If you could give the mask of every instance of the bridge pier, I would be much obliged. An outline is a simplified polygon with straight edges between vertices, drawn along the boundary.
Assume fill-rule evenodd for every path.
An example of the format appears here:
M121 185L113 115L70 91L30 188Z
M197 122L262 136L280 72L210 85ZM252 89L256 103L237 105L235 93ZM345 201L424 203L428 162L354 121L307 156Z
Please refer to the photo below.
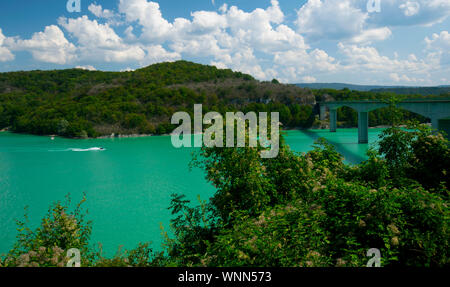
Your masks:
M336 132L337 130L337 110L335 109L330 109L330 132Z
M320 105L320 119L321 121L325 121L326 119L326 106L324 105Z
M369 122L368 121L368 112L358 112L358 142L361 144L365 144L369 142L368 135Z
M439 130L439 118L435 117L431 117L432 128L437 129L435 130Z

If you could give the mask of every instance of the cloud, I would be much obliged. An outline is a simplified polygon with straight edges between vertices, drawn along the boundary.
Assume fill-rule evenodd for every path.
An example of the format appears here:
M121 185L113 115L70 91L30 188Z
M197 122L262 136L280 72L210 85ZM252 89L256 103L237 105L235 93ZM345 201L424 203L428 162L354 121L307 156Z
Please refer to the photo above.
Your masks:
M436 33L431 36L431 38L425 37L425 41L427 45L427 49L434 50L446 51L449 52L450 50L450 35L448 31L443 31L439 34Z
M306 76L302 78L303 83L315 83L317 81L315 77L310 76Z
M298 32L303 34L313 41L325 38L340 41L363 42L384 40L390 36L391 27L400 26L433 25L446 19L450 14L450 1L446 0L418 0L414 1L396 0L381 0L381 13L367 13L367 1L355 0L309 0L298 10L296 23Z
M79 69L91 71L96 71L96 68L91 65L88 65L84 66L76 66L75 69Z
M388 76L395 82L398 83L415 83L419 81L417 78L410 78L406 75L400 75L396 73L392 73Z
M107 9L103 9L101 5L91 4L90 6L89 4L88 10L92 13L97 17L99 18L103 18L110 19L116 17L116 14L112 11Z
M329 39L341 39L354 37L362 32L366 21L368 17L368 13L354 6L351 0L310 0L298 10L296 24L299 33L302 33L313 39L317 39L325 37Z
M129 67L126 68L119 71L122 72L131 72L136 70Z
M114 48L122 44L121 39L109 25L110 24L100 24L95 20L89 20L87 16L83 16L78 18L73 19L59 18L58 23L63 27L73 36L77 39L78 43L84 46L87 46L99 48Z
M368 46L350 45L339 43L338 46L340 54L344 56L341 60L340 70L344 73L348 73L362 77L369 75L373 78L385 79L384 81L392 80L396 82L413 83L421 84L426 83L431 83L432 81L433 64L424 60L420 60L413 54L409 55L407 59L390 58L386 56L381 55L376 48Z
M416 0L412 1L398 0L382 0L381 5L381 13L371 13L367 21L368 24L380 26L380 25L392 27L397 26L430 26L443 21L450 15L450 1L446 0ZM363 5L357 1L359 0L353 0L358 8Z
M376 28L362 31L359 35L357 35L350 39L350 42L357 43L370 43L376 41L381 41L385 40L391 36L392 35L392 31L387 27L384 27L380 28Z
M400 5L399 8L403 11L404 15L408 17L413 16L418 14L420 10L420 5L418 2L414 1L407 1L407 2Z
M253 75L255 77L261 79L266 79L273 78L276 74L271 71L264 71L260 65L258 59L255 57L253 49L247 47L230 55L226 54L218 61L212 61L211 64L219 68L228 68L236 70Z
M3 46L4 43L6 38L3 34L2 31L1 27L0 30L0 62L12 61L15 57L9 49Z
M425 40L426 45L426 49L428 53L428 60L434 64L434 65L438 65L442 68L446 68L448 73L450 69L450 35L448 31L443 31L438 34L434 33L430 38L426 37Z
M172 62L181 59L181 55L175 52L169 52L166 50L160 45L156 45L152 46L144 47L147 53L145 57L141 62L141 66L145 66L160 62Z
M46 26L45 31L34 33L30 39L24 40L18 39L13 45L13 49L18 50L25 50L31 52L33 58L39 61L57 64L66 64L72 62L76 57L75 50L76 52L76 47L66 39L64 34L58 26L54 25Z
M52 25L24 40L19 37L5 37L0 29L0 61L14 60L13 51L30 51L35 60L58 64L80 64L79 68L91 69L99 63L117 63L120 68L144 66L159 62L188 59L248 73L259 79L266 80L276 78L283 82L343 81L374 83L416 84L436 82L449 72L449 33L445 31L425 37L423 53L409 54L401 50L392 58L382 55L379 42L388 39L397 31L396 26L415 25L432 25L444 20L450 13L450 2L446 0L382 0L381 13L367 13L366 1L356 0L308 0L297 12L297 19L293 22L283 13L277 0L272 0L268 6L245 11L236 6L224 4L215 11L192 11L189 17L170 20L164 16L158 3L150 0L120 0L117 9L112 10L104 9L101 5L91 4L87 9L93 14L70 18L59 18L58 26ZM323 39L327 40L323 46Z
M138 61L143 60L145 56L145 51L138 45L131 45L124 42L108 24L100 24L95 20L89 20L87 16L83 16L75 19L60 18L58 22L63 27L69 32L69 34L76 38L78 43L78 48L80 60L115 62Z
M296 50L280 52L276 53L273 61L277 67L276 70L280 72L278 77L284 82L298 82L302 81L305 74L315 73L313 74L332 73L338 70L339 64L336 59L328 55L325 51L319 49L315 49L311 51L303 50Z
M271 68L264 71L260 64L260 57L269 59L274 57L276 53L293 50L304 50L309 48L306 44L302 36L283 23L285 17L279 6L279 1L272 0L270 6L264 9L258 8L247 13L235 6L228 7L225 3L218 11L196 11L191 13L191 19L176 18L172 23L165 19L162 14L158 3L144 0L120 0L119 11L124 14L129 23L137 23L142 32L139 36L133 34L131 29L127 29L126 33L130 39L135 36L137 41L154 45L167 45L176 55L171 58L177 58L182 56L203 57L212 57L211 63L217 66L231 68L250 73L259 78L266 79L273 76L275 72Z
M137 22L142 28L142 33L139 38L142 41L157 43L171 42L172 47L178 52L200 51L204 52L211 51L207 54L216 54L223 53L226 48L246 44L266 49L272 49L282 46L289 47L293 44L300 47L305 45L302 37L285 25L279 25L275 30L271 24L279 24L284 20L284 15L279 6L278 1L272 0L271 5L266 9L256 9L249 13L243 11L234 6L228 8L227 4L221 7L221 14L214 11L196 11L191 13L192 19L178 18L171 23L163 17L158 3L144 0L120 0L119 11L125 14L126 19L130 22Z
M173 24L171 24L163 18L161 13L159 4L155 2L148 2L145 0L120 0L119 7L119 12L126 15L126 21L133 22L137 21L142 27L142 38L151 41L161 41L171 33L173 28Z

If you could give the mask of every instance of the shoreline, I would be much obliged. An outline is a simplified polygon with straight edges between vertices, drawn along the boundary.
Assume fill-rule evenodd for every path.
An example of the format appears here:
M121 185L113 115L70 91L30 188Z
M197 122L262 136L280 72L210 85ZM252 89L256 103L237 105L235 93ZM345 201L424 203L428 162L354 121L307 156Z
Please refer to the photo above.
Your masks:
M171 134L115 134L107 135L96 137L78 138L74 137L67 137L56 135L40 135L25 133L17 133L9 130L9 127L4 129L0 130L0 133L7 132L18 134L35 136L44 137L49 137L56 138L56 137L68 139L81 140L104 139L110 139L133 138L139 138L154 137L167 136L171 136ZM320 130L329 130L328 126L327 128L312 128L306 129L290 128L286 128L282 131L294 131L299 130L297 131ZM377 129L388 128L391 126L378 126L374 127L369 127L369 129ZM337 128L342 130L357 129L357 127L344 127L342 128Z

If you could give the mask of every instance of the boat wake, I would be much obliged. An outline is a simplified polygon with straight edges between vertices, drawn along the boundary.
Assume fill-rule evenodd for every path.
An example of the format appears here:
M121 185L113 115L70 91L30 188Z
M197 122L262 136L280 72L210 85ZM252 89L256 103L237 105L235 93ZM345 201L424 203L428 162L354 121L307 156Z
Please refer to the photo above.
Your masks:
M69 151L77 152L81 152L98 151L105 151L105 149L100 147L94 147L85 149L75 148L71 148L67 150Z

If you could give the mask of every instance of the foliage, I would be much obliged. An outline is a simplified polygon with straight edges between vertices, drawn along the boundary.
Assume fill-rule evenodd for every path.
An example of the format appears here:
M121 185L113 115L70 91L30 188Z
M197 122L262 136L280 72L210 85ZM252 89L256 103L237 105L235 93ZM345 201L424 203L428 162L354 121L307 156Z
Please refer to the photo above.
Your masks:
M414 124L409 126L409 130L393 127L385 130L381 136L383 139L380 143L379 153L386 159L387 166L394 179L401 180L399 179L417 181L426 188L432 190L442 191L441 186L442 185L449 189L450 178L448 173L450 169L450 157L449 142L441 133L437 133L427 126Z
M0 267L65 267L69 259L67 255L68 250L74 248L80 250L81 260L81 266L88 267L143 267L158 266L162 264L158 262L162 257L161 253L156 253L149 247L151 243L140 244L135 249L122 251L121 246L113 258L105 258L102 254L102 248L101 243L98 249L93 248L89 244L92 222L86 220L87 212L83 210L82 205L86 200L85 196L77 205L73 211L69 211L71 204L70 196L68 195L64 203L56 202L52 205L38 227L34 230L28 226L28 217L26 212L24 221L17 221L18 231L17 240L12 250L6 255L0 258Z
M111 72L87 71L76 69L56 71L39 71L0 73L0 129L7 128L15 132L48 135L52 134L75 138L94 137L115 134L168 134L175 128L170 123L170 117L177 111L187 111L192 114L194 104L202 103L205 111L215 110L222 113L238 110L249 110L257 112L283 110L288 112L283 115L283 124L296 128L310 128L314 119L312 107L315 103L311 92L293 85L282 85L278 83L260 82L250 76L241 73L183 61L157 64L131 72Z
M23 267L27 266L34 267L57 266L61 267L65 266L67 262L65 252L72 248L76 248L85 254L87 253L91 229L91 222L84 219L87 213L83 211L82 206L86 199L85 196L72 212L68 212L71 204L70 196L68 195L65 203L57 202L52 205L45 216L42 220L40 226L33 230L28 226L28 217L26 212L24 221L17 221L18 230L17 241L12 249L6 257L2 265Z
M386 99L392 97L393 93L385 92L362 92L345 89L340 91L329 89L311 90L292 85L281 84L275 79L270 82L257 81L250 75L184 61L178 61L171 63L161 63L131 72L111 72L87 71L78 69L0 73L0 129L8 128L14 132L48 135L52 134L74 138L96 137L114 134L168 134L175 128L170 123L170 117L177 111L186 111L192 114L194 104L203 103L204 112L216 111L222 114L229 111L279 112L284 128L312 128L319 112L316 103L323 100L339 100ZM347 127L357 126L357 111L344 107L338 110L339 125ZM369 121L372 126L387 125L391 121L389 108L375 110L369 114ZM405 111L401 111L397 114L407 120L427 121L424 117Z
M65 266L64 252L70 248L79 248L84 255L83 266L287 266L295 267L364 266L367 262L366 251L372 248L380 248L383 266L449 266L449 179L450 152L448 140L441 134L424 125L413 123L405 129L394 125L381 133L378 150L370 149L367 160L357 165L345 165L342 156L325 139L318 139L309 153L301 154L291 151L281 136L279 153L276 158L264 159L259 155L265 147L227 148L204 148L193 157L192 166L203 168L207 179L218 189L209 201L199 200L199 205L194 206L181 195L173 195L171 204L173 239L164 232L165 248L163 252L155 253L148 243L139 245L136 249L122 252L121 248L112 259L102 257L102 251L89 248L90 222L85 220L79 204L73 213L68 211L70 203L53 205L39 227L33 232L24 222L18 221L19 231L17 243L8 255L0 260L1 266ZM287 120L303 108L294 105L287 107L279 106ZM395 117L395 100L391 100L386 118L396 125L399 121ZM130 125L139 126L143 119L137 114L130 113L127 118ZM68 129L70 125L61 120L57 125L61 130ZM165 132L171 127L162 124L157 127ZM151 106L152 110L158 110L158 106Z
M258 155L262 148L205 148L193 158L193 165L205 168L207 179L216 186L218 192L208 201L199 200L200 204L195 207L182 195L173 195L171 204L173 239L164 232L165 251L154 253L148 243L139 245L136 249L122 252L121 248L112 259L102 257L102 251L89 248L90 223L86 221L78 206L74 212L68 212L68 204L55 203L36 231L32 231L20 222L18 240L12 251L0 261L1 266L63 266L65 262L64 251L74 247L83 250L83 266L287 266L295 267L306 266L365 266L368 260L366 253L368 249L379 248L382 255L382 266L449 266L449 236L448 159L449 147L446 138L420 125L411 130L391 129L382 135L380 146L389 148L370 151L368 160L358 165L344 165L342 156L325 140L319 138L312 151L305 154L296 154L281 140L279 156L272 159L263 159ZM398 150L404 151L407 157L398 158ZM399 173L399 168L408 171Z
M195 159L207 172L207 177L217 188L217 192L208 205L208 214L218 216L209 233L202 228L204 236L193 228L184 229L183 226L199 226L204 208L186 206L190 203L177 200L177 208L172 209L175 214L186 208L192 211L177 218L176 230L183 229L183 235L175 234L175 238L168 240L169 249L175 250L192 242L201 242L168 259L190 266L365 266L368 260L366 253L369 248L377 248L381 250L383 266L445 266L449 265L448 252L448 227L449 219L447 179L445 170L435 171L443 167L439 164L432 174L442 174L437 180L440 184L434 189L429 189L416 178L400 178L396 170L391 168L409 160L396 161L396 157L386 157L371 149L368 161L356 166L346 166L334 148L323 140L319 140L312 151L304 155L297 155L282 145L278 158L264 160L259 157L256 149L243 150L218 148L204 149L202 156ZM412 146L421 146L424 138L428 139L426 146L435 152L448 152L448 146L442 136L426 134L424 129L417 131L403 131L411 134L411 158L421 157L421 151ZM389 132L383 135L380 145L403 145L404 137L392 141ZM415 172L422 172L423 167L415 165Z

